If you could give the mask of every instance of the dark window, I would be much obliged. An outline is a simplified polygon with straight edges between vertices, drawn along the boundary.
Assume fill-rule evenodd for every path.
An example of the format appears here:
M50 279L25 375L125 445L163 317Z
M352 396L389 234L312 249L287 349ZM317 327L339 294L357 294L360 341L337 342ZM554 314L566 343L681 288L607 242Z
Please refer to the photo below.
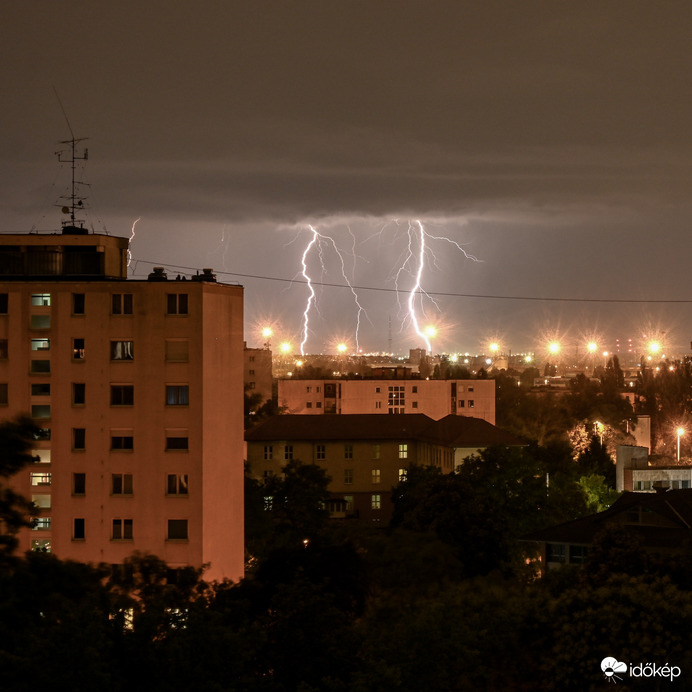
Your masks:
M114 519L112 526L112 540L131 540L133 537L133 519Z
M111 360L133 360L134 356L133 341L129 340L125 340L121 341L111 341L110 344Z
M187 436L166 436L166 450L189 450L188 438Z
M187 406L189 403L189 385L166 385L166 405L173 406Z
M38 315L31 315L30 320L30 329L49 329L51 325L50 319L50 315L40 314Z
M84 338L74 338L73 341L73 359L77 360L81 360L85 358L85 342Z
M264 448L264 460L272 460L273 456L273 446L271 445L265 445Z
M180 519L168 519L168 539L177 539L179 540L188 538L188 521Z
M111 450L133 450L133 439L134 439L132 435L111 435Z
M50 360L30 360L30 372L33 374L50 374Z
M85 399L86 383L72 383L72 405L85 405Z
M74 495L85 495L86 485L86 473L73 473L73 489L72 491Z
M47 419L51 417L51 408L49 404L32 404L31 407L31 414L32 418L37 419Z
M116 474L112 474L112 495L133 494L133 474L126 474L118 473Z
M85 312L85 293L72 293L72 313L75 315L83 315Z
M173 294L167 294L167 314L171 315L175 314L184 315L188 314L188 294L180 293L175 293Z
M38 383L36 384L31 384L31 396L46 396L50 395L50 383Z
M75 518L73 524L73 539L77 540L81 540L85 539L85 518Z
M167 494L172 495L188 495L188 474L167 474Z
M8 405L8 383L0 383L0 405Z
M0 359L7 359L8 357L8 339L4 338L5 339L0 339Z
M86 431L85 428L73 428L72 430L73 444L73 450L85 450L85 436Z
M133 314L133 294L112 294L112 314L116 315Z
M8 314L8 293L0 293L0 314Z
M110 402L112 406L132 406L134 403L134 385L111 385L111 400Z

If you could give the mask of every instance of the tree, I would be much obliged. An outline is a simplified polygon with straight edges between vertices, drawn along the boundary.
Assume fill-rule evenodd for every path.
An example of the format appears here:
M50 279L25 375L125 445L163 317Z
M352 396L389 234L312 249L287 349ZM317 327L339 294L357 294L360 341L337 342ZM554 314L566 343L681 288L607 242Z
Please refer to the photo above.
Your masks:
M8 480L20 470L35 461L31 453L32 444L38 431L37 427L29 417L21 416L13 420L0 422L0 561L7 558L17 547L17 532L23 527L30 527L38 511L31 501L12 489Z

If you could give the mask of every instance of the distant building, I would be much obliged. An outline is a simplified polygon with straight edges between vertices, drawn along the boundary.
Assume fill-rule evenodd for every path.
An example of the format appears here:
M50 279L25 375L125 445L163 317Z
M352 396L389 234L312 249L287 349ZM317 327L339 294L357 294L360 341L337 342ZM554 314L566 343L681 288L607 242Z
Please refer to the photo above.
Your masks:
M524 441L480 419L449 415L437 421L423 414L408 414L385 416L374 414L345 414L338 416L279 415L271 418L246 433L247 457L251 474L258 478L280 473L283 466L293 459L323 466L331 479L329 489L334 499L342 502L345 515L376 522L387 522L391 515L391 488L406 476L411 465L435 466L445 473L453 472L468 456L493 445L524 446Z
M243 375L245 388L248 393L252 393L259 394L262 398L262 403L272 399L272 351L268 348L248 348L245 344L244 349L244 371Z
M622 527L638 540L643 550L666 555L689 551L692 538L692 489L680 489L650 494L625 492L609 509L602 512L537 531L526 536L522 539L540 545L541 561L547 571L562 567L569 564L584 564L596 536L609 527Z
M41 509L36 527L20 534L20 549L52 551L61 559L118 564L134 551L152 552L174 567L210 563L209 579L243 576L243 436L242 427L243 289L239 286L218 284L210 269L190 280L169 280L162 269L155 269L146 281L127 281L127 240L66 226L61 234L0 235L0 414L4 420L28 412L41 429L33 451L40 461L16 475L12 482Z
M290 414L303 415L338 414L405 414L421 413L438 420L450 414L482 419L495 425L495 381L491 379L469 380L383 379L355 379L323 380L281 379L278 383L278 404Z
M617 491L653 492L663 489L692 489L692 464L682 464L662 463L649 457L648 448L636 446L618 446L617 450L616 473L616 487Z

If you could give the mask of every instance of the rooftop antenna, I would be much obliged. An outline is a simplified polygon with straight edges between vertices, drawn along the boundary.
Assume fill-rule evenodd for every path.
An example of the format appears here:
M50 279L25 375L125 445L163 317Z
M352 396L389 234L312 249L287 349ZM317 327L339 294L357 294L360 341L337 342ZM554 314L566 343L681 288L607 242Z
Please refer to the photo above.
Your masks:
M62 205L62 210L63 214L69 214L69 220L62 220L63 233L68 229L74 230L76 229L87 232L83 230L84 219L77 219L77 212L83 211L84 207L84 198L78 194L78 186L87 185L84 182L75 180L76 162L82 160L84 161L88 160L88 150L85 146L80 155L76 152L76 144L89 138L75 138L70 122L58 93L54 86L53 88L57 99L67 124L72 139L60 141L60 144L70 144L70 153L69 158L63 159L62 156L65 152L62 150L55 152L58 158L61 163L69 163L71 168L71 187L70 194L60 198L70 203L66 205Z

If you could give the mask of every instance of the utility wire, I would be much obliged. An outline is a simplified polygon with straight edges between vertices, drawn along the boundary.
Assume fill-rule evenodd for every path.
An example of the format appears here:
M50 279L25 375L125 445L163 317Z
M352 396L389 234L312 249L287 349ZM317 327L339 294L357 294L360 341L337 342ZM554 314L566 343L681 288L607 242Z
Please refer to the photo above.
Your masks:
M628 299L606 298L578 298L494 295L488 294L472 294L451 292L421 291L424 295L440 297L453 297L475 299L508 300L521 301L548 302L597 303L644 304L692 304L692 299ZM308 284L304 279L294 279L213 270L216 275L230 276L256 280L271 281L293 284ZM353 289L360 291L367 291L397 293L405 292L395 288L383 287L362 286L341 284L311 280L313 286ZM199 268L175 264L169 264L133 258L132 263L136 266L139 262L155 266L164 266L173 268L177 270L184 270L183 273L199 273Z

